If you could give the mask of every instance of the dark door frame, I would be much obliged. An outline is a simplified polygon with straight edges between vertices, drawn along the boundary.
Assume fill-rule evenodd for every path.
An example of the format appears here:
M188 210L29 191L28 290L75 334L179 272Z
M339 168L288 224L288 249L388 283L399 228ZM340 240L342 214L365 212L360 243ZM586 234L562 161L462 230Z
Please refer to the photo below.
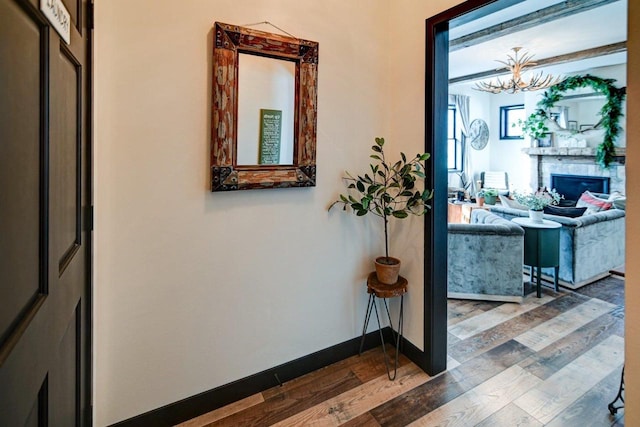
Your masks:
M449 29L450 23L459 25L492 13L525 0L469 0L426 20L425 75L425 152L431 153L426 182L427 188L434 188L434 193L431 214L425 216L424 247L424 360L420 365L430 376L446 370L447 348L447 192L448 182L447 159L447 128Z

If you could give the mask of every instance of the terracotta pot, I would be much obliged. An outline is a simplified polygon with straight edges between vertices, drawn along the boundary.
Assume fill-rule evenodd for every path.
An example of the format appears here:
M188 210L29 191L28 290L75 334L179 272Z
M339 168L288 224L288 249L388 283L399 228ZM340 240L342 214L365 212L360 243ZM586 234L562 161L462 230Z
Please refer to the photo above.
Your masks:
M375 259L376 274L378 279L381 283L390 285L395 284L398 280L399 272L401 263L399 259L391 257L386 257L382 256Z
M479 197L476 199L478 206L483 206L485 202L485 198L483 197Z

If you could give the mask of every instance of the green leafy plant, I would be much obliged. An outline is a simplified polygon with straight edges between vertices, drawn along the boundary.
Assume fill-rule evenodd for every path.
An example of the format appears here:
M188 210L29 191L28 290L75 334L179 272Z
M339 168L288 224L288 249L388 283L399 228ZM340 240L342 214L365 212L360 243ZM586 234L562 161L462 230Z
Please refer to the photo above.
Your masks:
M558 204L561 198L561 196L557 193L555 189L549 191L547 190L528 193L524 193L514 192L513 197L517 202L531 210L538 211L542 211L545 206Z
M497 197L499 193L498 194L498 190L490 188L486 188L483 190L484 192L485 197L489 196L490 197Z
M607 168L614 159L615 155L615 147L614 143L621 131L619 120L622 115L622 104L626 96L626 88L619 88L614 85L615 79L606 79L587 74L568 77L556 85L550 87L543 95L542 99L538 102L536 112L529 116L524 123L533 130L545 126L548 111L558 102L564 98L564 92L575 89L586 87L590 87L606 96L607 101L598 114L602 117L595 127L602 127L604 131L603 142L599 144L596 159L603 168ZM523 132L528 134L523 126Z
M371 213L383 219L385 243L385 258L389 259L388 242L388 222L390 217L401 219L407 218L410 214L419 216L424 214L430 207L428 203L434 193L429 189L420 190L416 188L416 180L425 178L425 171L422 163L431 157L428 153L418 154L409 161L404 153L400 153L401 159L393 163L388 161L384 152L385 138L375 138L375 144L371 148L374 153L369 157L377 161L369 166L371 174L367 173L355 177L347 171L345 179L352 194L340 194L339 199L335 201L329 206L329 210L337 204L342 204L345 211L349 206L358 217Z
M546 125L547 116L545 111L535 111L537 112L532 114L525 120L518 119L518 122L513 124L512 126L520 126L524 134L529 136L534 139L542 138L545 134L549 132L549 129Z

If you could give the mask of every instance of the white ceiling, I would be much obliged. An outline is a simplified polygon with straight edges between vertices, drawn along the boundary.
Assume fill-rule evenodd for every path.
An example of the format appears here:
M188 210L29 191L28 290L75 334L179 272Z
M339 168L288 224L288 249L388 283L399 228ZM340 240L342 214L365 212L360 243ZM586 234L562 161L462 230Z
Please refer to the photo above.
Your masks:
M453 78L496 69L503 66L495 60L506 60L506 55L512 53L512 47L520 46L534 56L533 61L624 41L627 39L627 0L620 0L613 3L546 23L533 28L517 32L466 48L450 52L449 57L449 77ZM513 6L451 29L449 33L450 40L547 7L557 3L562 3L562 0L527 0ZM571 63L544 67L544 72L558 74L582 71L596 67L626 63L626 52Z

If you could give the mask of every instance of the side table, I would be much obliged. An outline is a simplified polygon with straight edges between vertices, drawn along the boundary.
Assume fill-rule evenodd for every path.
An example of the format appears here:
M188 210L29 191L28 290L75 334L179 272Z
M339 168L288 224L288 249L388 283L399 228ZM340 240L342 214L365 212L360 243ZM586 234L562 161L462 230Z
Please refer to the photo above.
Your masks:
M541 268L554 267L554 288L557 293L558 289L559 257L559 248L561 224L550 220L542 220L542 222L535 222L529 218L522 217L512 218L512 221L523 227L525 232L524 241L524 264L531 267L531 280L533 284L533 267L537 269L536 288L537 297L541 298Z
M371 272L367 279L367 291L369 295L368 304L363 329L360 346L359 353L361 355L368 325L372 311L375 311L384 357L385 364L389 380L395 380L397 372L399 353L399 348L401 340L403 328L403 299L408 287L408 281L400 275L398 281L394 284L389 285L379 282L375 272ZM387 354L386 348L379 317L378 310L375 299L376 297L384 302L384 304L392 333L395 339L395 348L394 371L393 377L391 376L389 358ZM387 302L387 298L400 297L400 308L398 322L398 332L394 333L392 321Z

